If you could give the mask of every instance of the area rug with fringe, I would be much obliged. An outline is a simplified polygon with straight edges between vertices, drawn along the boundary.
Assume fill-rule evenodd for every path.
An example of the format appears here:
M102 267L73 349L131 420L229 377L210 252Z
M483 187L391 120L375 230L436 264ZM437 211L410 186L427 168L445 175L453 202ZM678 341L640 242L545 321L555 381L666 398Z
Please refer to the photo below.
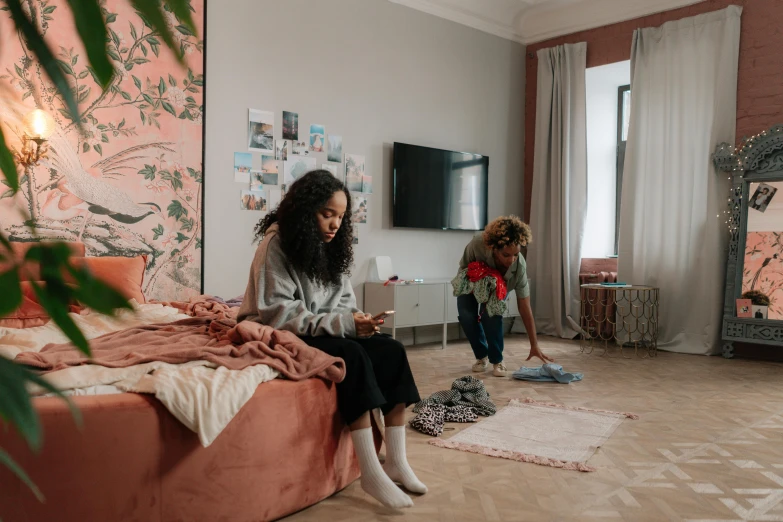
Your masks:
M571 470L587 472L597 469L586 464L588 459L605 443L625 418L638 419L636 414L574 407L542 402L527 398L521 401L515 399L494 415L461 431L449 439L434 438L428 442L435 446Z

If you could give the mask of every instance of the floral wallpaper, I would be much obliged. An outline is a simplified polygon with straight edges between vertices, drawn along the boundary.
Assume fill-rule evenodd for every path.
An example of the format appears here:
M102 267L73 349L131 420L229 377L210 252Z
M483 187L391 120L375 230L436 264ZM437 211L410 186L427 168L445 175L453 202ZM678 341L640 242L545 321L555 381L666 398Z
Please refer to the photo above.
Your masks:
M4 35L0 55L0 121L9 144L18 149L21 145L21 118L34 107L46 110L56 121L56 130L49 141L49 155L35 167L21 173L21 191L13 197L6 186L0 186L0 225L13 241L35 240L23 221L31 219L40 238L85 242L88 256L149 256L143 289L148 299L186 299L201 292L202 204L202 173L203 65L203 42L167 10L168 22L187 60L182 67L159 37L126 0L106 0L101 3L109 28L108 50L117 71L108 89L103 92L89 67L84 50L77 42L72 17L64 0L28 0L23 3L29 15L39 25L78 96L80 115L71 115L30 52L13 31L8 13L0 10L0 34ZM200 35L203 28L204 0L191 0L191 8ZM77 117L83 123L83 133L76 126Z
M771 302L768 312L768 319L774 319L779 320L783 319L783 232L748 232L746 240L746 248L744 262L743 285L743 292L753 289L761 291L769 297ZM752 284L755 278L755 286Z

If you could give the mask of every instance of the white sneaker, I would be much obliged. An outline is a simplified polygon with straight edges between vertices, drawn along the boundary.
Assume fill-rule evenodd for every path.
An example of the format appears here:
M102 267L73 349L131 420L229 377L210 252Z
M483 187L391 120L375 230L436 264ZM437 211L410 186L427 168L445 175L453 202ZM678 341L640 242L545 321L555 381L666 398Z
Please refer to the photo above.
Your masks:
M472 367L472 371L475 372L483 372L487 370L489 366L489 364L488 357L484 357L486 358L476 360Z
M505 365L501 362L502 363L494 364L493 367L493 375L497 377L505 377L506 375L507 369Z

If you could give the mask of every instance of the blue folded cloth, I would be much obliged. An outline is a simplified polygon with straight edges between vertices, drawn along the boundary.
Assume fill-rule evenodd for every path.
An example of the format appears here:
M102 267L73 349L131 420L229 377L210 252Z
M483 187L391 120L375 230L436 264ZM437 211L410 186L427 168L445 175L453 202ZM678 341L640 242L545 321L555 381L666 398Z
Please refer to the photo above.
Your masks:
M575 381L581 381L583 377L583 373L571 373L564 371L561 365L552 363L548 363L536 368L522 367L511 375L516 379L539 382L548 382L569 383Z

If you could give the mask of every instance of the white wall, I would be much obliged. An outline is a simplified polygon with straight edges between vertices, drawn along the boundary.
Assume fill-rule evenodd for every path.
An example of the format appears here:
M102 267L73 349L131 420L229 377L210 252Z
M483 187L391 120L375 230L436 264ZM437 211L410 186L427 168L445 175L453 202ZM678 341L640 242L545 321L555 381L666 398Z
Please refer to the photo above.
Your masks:
M396 141L488 155L490 172L489 213L491 217L512 212L523 215L524 46L382 0L331 0L322 3L309 0L236 0L229 2L208 2L207 27L206 144L205 181L205 292L228 297L243 293L255 247L251 242L253 226L262 214L238 209L240 185L233 182L233 152L246 150L247 109L275 111L275 138L282 138L282 110L299 112L300 140L312 122L325 125L327 133L343 135L343 152L366 156L366 171L374 177L368 224L361 226L353 280L361 300L361 284L367 277L368 258L377 255L391 255L396 273L405 278L452 276L471 233L457 232L395 230L391 228L391 146Z
M617 119L618 87L630 84L630 60L601 66L586 69L586 95L588 182L588 208L582 252L582 258L601 258L614 253L615 228Z

